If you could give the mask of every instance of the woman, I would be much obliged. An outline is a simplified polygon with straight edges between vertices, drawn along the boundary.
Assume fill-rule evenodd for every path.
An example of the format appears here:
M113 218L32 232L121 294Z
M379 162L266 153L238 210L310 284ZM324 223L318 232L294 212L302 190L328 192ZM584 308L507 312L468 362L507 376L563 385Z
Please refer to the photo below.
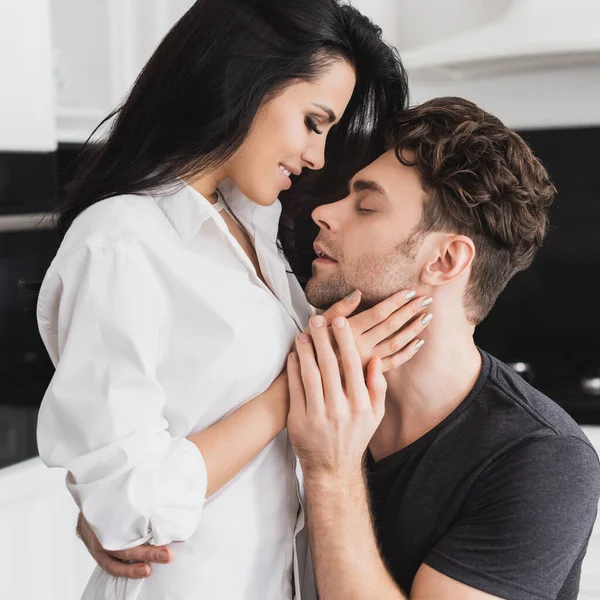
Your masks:
M277 243L281 195L290 211L312 192L340 194L349 174L382 150L382 127L388 116L406 103L406 80L399 61L380 38L380 31L355 10L331 0L199 0L167 35L142 72L124 104L117 111L108 137L86 158L66 193L58 223L64 240L44 280L38 302L40 332L57 369L40 409L38 435L40 455L47 465L66 467L68 488L105 549L119 550L145 543L174 545L177 561L154 568L151 579L134 581L116 578L96 570L83 597L123 599L216 598L274 599L293 598L292 580L301 583L305 553L294 457L286 436L287 390L284 364L296 334L304 328L311 310ZM301 175L302 170L321 170L326 158L329 164L318 178Z

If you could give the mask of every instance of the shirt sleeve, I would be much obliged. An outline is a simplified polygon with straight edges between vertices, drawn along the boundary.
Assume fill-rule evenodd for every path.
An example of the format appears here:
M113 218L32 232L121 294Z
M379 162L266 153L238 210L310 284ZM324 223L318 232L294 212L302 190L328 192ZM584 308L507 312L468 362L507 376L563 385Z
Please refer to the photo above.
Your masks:
M556 598L562 588L574 584L572 568L584 555L596 515L600 493L600 467L596 453L588 444L576 437L552 435L527 444L506 457L495 461L481 476L469 495L459 518L428 555L424 562L436 570L472 587L503 598L518 600L534 600Z
M162 286L141 248L132 243L124 248L85 247L74 251L53 268L43 284L38 305L38 319L41 331L56 368L55 374L43 399L38 420L38 445L41 458L47 466L67 468L67 487L104 548L111 550L125 549L147 542L160 545L189 538L196 529L205 499L207 478L204 460L198 448L186 439L171 436L164 416L165 394L157 379L157 368L161 351L161 340L168 317L168 307Z

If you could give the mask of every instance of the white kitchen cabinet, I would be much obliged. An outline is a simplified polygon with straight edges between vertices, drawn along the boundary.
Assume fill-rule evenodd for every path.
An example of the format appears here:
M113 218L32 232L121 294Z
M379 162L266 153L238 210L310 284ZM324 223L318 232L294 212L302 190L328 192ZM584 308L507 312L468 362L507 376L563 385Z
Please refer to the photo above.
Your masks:
M511 127L519 129L570 126L600 125L600 67L598 63L575 64L521 71L507 68L506 72L483 73L479 76L452 79L447 77L422 78L411 71L411 53L420 47L462 34L495 21L511 6L510 0L483 3L478 0L455 0L452 4L441 0L424 0L415 3L408 0L355 0L354 4L383 28L384 37L405 56L411 83L411 102L416 103L438 96L463 96L495 114ZM53 41L58 107L58 141L83 142L98 123L122 100L155 47L175 21L193 4L192 0L52 0Z
M570 3L559 0L496 0L490 3L477 0L419 0L354 0L353 4L381 26L385 39L398 48L409 75L411 104L417 104L439 96L457 96L467 98L498 117L513 129L533 129L600 125L600 30L597 26L598 2L594 0L578 0ZM461 40L474 32L498 22L512 9L526 5L523 13L543 4L541 15L527 22L516 19L514 30L508 30L499 40L523 42L526 47L533 37L547 40L547 61L528 62L526 56L508 61L500 68L476 59L476 47ZM577 59L578 53L565 51L564 42L567 24L572 26L575 40L583 36L583 26L588 23L587 31L597 32L596 43L589 49L596 54L585 61ZM461 71L442 68L443 62L455 48L465 44L473 54L472 68ZM441 63L438 69L426 73L418 66L424 50L439 43L446 43L447 50L439 53ZM499 60L503 53L493 39L488 39L481 51L481 58L499 52ZM565 22L565 10L574 17Z
M500 16L510 4L512 0L494 0L494 2L481 2L481 0L455 0L448 2L441 0L421 0L417 2L410 0L353 0L351 4L381 27L386 41L395 46L402 52L445 39L477 27L485 25Z
M177 19L193 4L193 0L91 0L84 2L80 0L51 0L52 14L52 31L57 103L57 122L59 142L84 142L105 116L121 102L133 84L137 76L157 45Z
M579 600L600 600L600 519L597 519L589 544L587 554L583 564L582 571ZM599 454L600 454L600 426L584 426L583 429Z
M93 569L93 560L74 532L78 510L65 485L65 472L60 469L48 469L38 457L0 470L0 530L3 542L0 548L0 598L15 600L78 600Z
M51 41L50 12L50 0L21 0L17 2L0 2L0 73L2 78L0 85L0 152L32 152L47 153L56 150L56 134L54 116L54 92L51 74L52 70L50 56ZM10 171L6 172L4 162L0 168L0 189L9 184Z

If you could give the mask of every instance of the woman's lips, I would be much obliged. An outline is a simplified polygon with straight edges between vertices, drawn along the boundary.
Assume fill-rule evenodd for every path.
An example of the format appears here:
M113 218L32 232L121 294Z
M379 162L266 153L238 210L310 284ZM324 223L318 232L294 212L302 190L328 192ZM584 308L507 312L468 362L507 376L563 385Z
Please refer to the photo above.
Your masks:
M292 183L290 175L291 175L291 172L283 167L283 165L279 164L277 169L282 179L283 185L283 189L288 189L291 187Z

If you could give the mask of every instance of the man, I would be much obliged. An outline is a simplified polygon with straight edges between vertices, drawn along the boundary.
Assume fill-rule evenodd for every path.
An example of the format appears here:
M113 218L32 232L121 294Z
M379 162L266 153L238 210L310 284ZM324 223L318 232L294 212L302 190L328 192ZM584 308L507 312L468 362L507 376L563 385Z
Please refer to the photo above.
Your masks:
M289 432L304 473L311 546L318 589L321 599L384 599L480 600L496 597L520 600L577 598L580 571L600 495L600 467L598 457L578 426L556 405L496 359L474 346L473 328L484 319L512 275L528 266L543 240L554 189L546 173L524 142L495 118L463 99L436 99L399 114L389 133L389 150L353 178L347 198L315 209L313 217L320 229L315 248L324 258L315 263L305 293L314 306L326 308L357 287L362 292L361 308L368 308L402 288L432 297L435 317L422 337L424 345L409 363L386 374L387 389L376 360L368 366L366 380L343 318L334 321L331 330L339 348L342 378L328 329L317 316L311 320L309 335L300 335L288 364L291 398ZM150 561L159 548L126 557ZM569 293L559 288L548 293ZM106 560L96 547L96 557Z
M524 142L495 118L465 100L450 98L433 100L401 114L389 133L389 151L354 177L348 198L316 209L312 216L321 229L315 245L336 262L317 262L305 290L310 303L325 308L356 286L363 291L362 304L369 307L399 288L412 288L434 298L435 318L422 337L427 342L412 361L387 375L386 414L380 422L367 394L351 395L325 373L328 338L312 319L311 332L321 373L309 344L296 343L300 363L289 362L292 397L288 429L305 474L309 528L318 588L322 598L383 598L480 599L494 597L517 599L576 598L580 571L600 495L600 470L597 455L577 425L557 406L497 360L476 348L473 339L474 327L484 319L511 276L529 265L547 232L546 210L555 193L546 173ZM361 442L369 444L366 462L368 493L363 480ZM371 527L368 497L376 528ZM322 387L313 383L321 375Z

